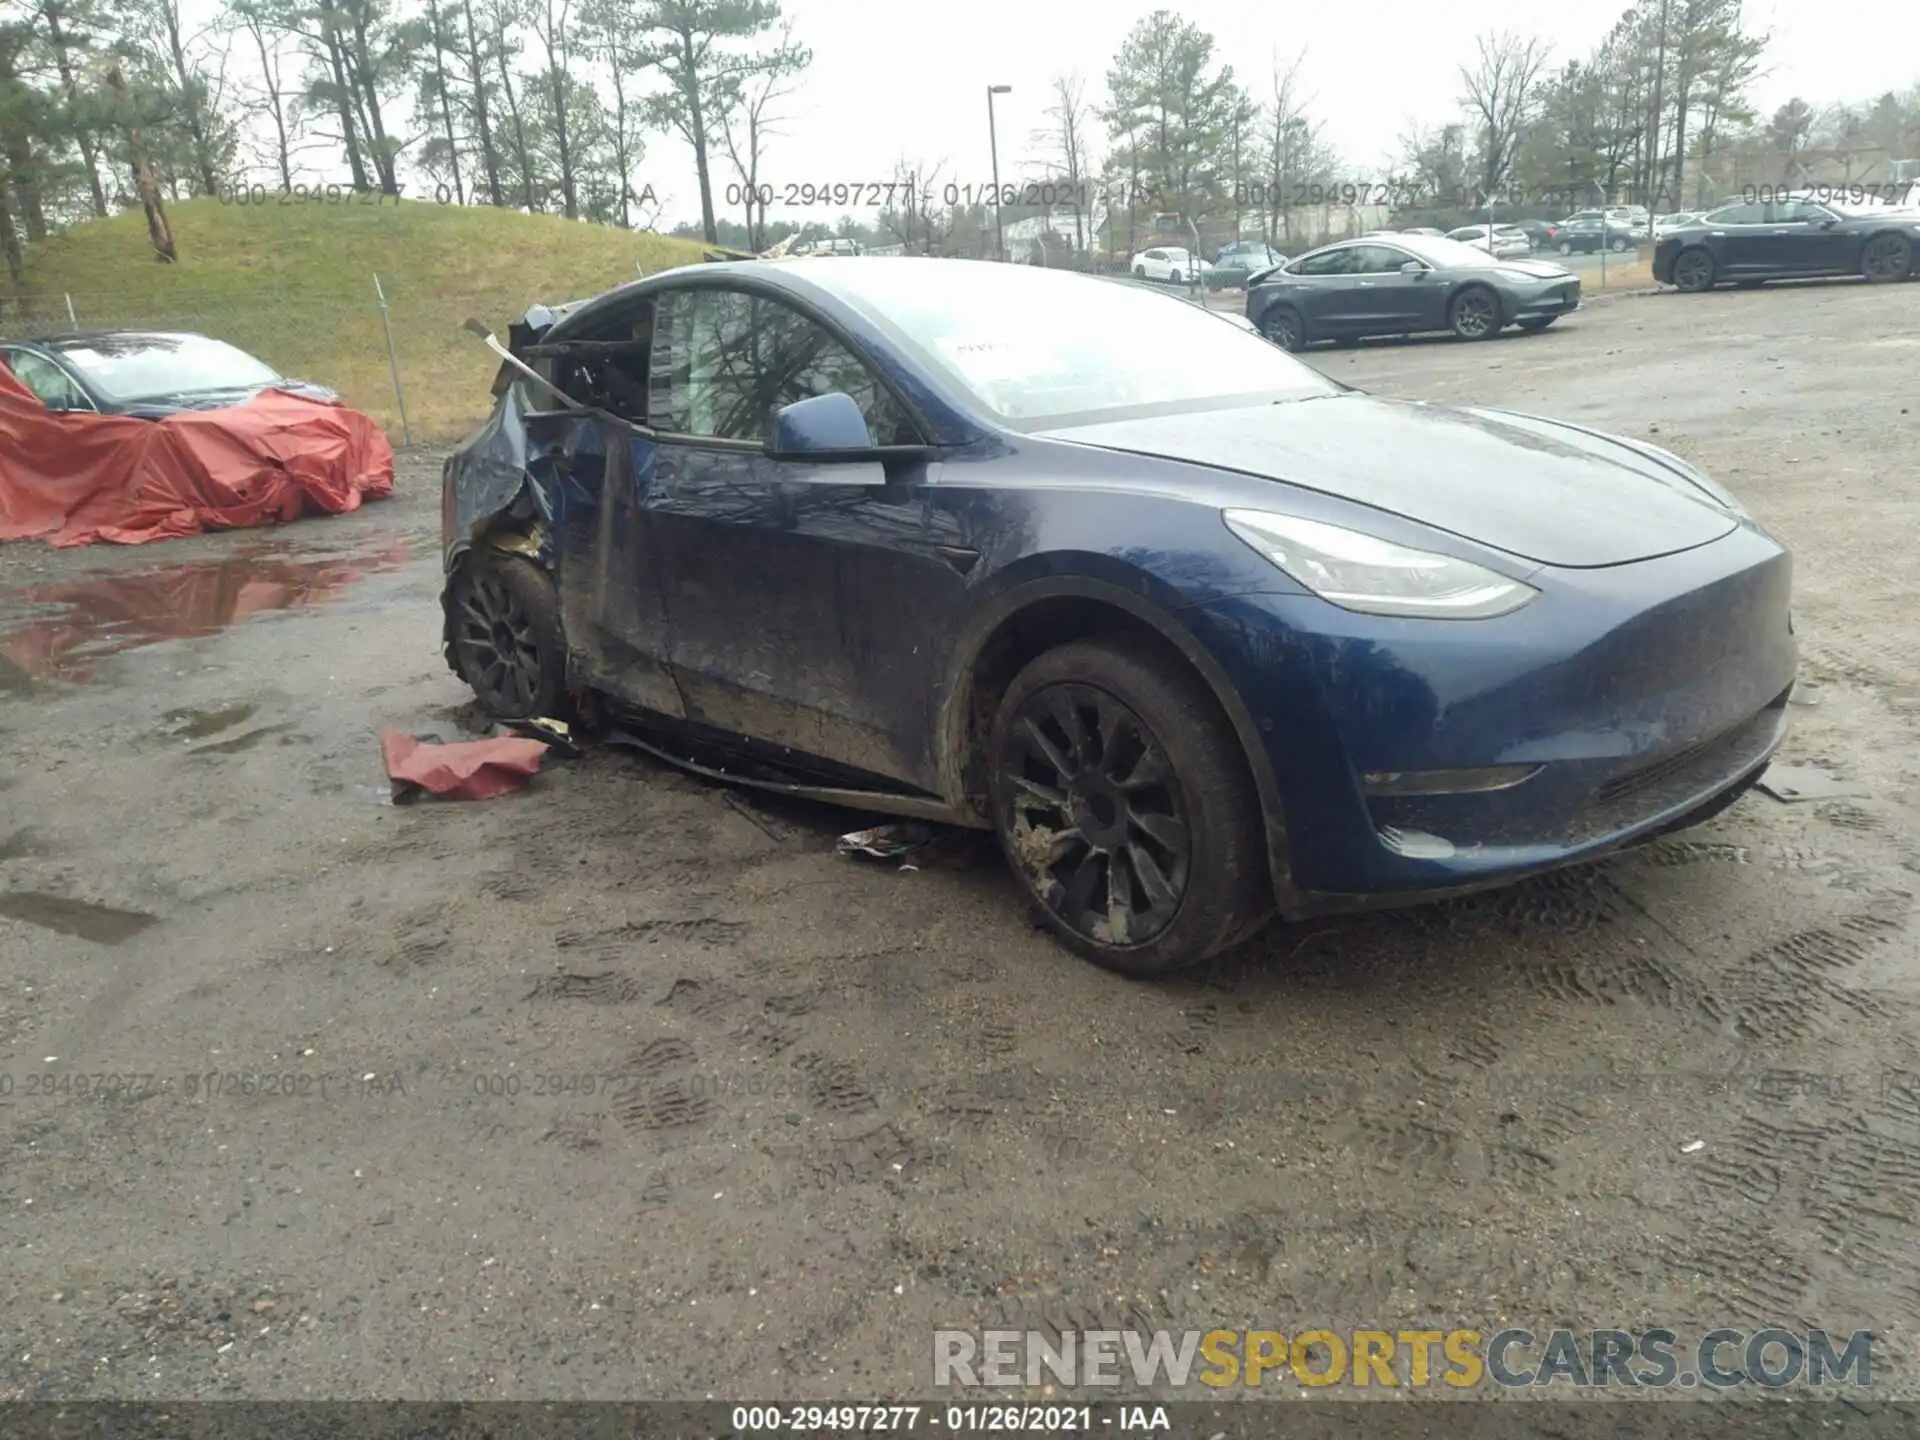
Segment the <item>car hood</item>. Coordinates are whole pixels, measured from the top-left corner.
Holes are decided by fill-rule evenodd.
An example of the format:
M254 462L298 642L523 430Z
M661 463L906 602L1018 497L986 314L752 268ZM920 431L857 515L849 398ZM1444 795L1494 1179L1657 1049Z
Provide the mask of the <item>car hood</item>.
M1514 258L1501 261L1500 268L1519 272L1540 279L1560 279L1573 278L1573 272L1566 267L1555 262L1522 258Z
M1355 392L1327 398L1072 427L1049 432L1049 438L1212 467L1331 495L1392 513L1539 564L1572 568L1597 568L1644 560L1709 543L1735 530L1739 520L1677 471L1620 441L1569 425L1507 412L1388 400Z

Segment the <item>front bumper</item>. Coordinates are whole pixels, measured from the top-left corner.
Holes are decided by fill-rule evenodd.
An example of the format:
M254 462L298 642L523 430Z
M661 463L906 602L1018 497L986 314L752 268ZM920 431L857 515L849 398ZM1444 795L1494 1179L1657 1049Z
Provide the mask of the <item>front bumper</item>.
M1677 555L1601 570L1547 570L1534 579L1542 595L1524 610L1490 621L1427 621L1357 615L1308 595L1267 593L1217 600L1188 613L1193 630L1223 667L1261 736L1282 807L1287 856L1276 883L1280 908L1295 914L1403 902L1493 883L1606 853L1673 826L1751 783L1781 743L1797 656L1788 612L1791 557L1759 531L1743 527L1720 540ZM1371 794L1364 775L1537 765L1531 777L1505 790L1442 795Z
M1579 308L1582 294L1581 283L1576 276L1565 280L1551 282L1516 296L1511 311L1511 320L1551 317L1569 313Z

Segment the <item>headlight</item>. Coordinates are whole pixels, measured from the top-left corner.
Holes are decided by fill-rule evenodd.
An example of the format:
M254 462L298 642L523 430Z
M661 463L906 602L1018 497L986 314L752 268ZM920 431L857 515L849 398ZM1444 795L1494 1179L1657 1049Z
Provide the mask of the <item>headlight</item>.
M1467 561L1405 547L1338 526L1268 512L1231 510L1224 512L1225 524L1241 539L1319 597L1346 609L1369 614L1462 619L1492 618L1521 608L1539 593L1534 588Z

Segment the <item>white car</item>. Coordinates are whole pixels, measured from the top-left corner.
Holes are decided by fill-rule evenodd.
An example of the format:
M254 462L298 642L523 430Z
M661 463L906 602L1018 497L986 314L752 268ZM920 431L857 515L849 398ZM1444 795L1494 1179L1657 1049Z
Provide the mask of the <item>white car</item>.
M1524 231L1510 225L1480 225L1464 226L1449 232L1445 238L1473 246L1489 252L1497 259L1515 259L1531 255L1532 243Z
M1157 247L1135 254L1130 263L1130 272L1136 279L1184 284L1197 275L1203 277L1213 268L1205 259L1196 259L1188 249L1176 247Z
M1692 212L1682 211L1655 217L1652 223L1652 233L1657 237L1691 224L1698 220L1703 212Z

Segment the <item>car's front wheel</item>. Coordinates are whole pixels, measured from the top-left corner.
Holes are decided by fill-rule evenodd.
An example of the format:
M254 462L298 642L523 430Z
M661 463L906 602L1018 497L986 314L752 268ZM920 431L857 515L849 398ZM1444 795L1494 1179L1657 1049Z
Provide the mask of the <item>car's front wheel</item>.
M991 739L992 799L997 831L1009 863L1051 930L1072 950L1102 966L1135 977L1161 976L1191 967L1244 936L1268 907L1258 804L1235 731L1197 675L1162 645L1147 639L1095 639L1067 643L1034 659L1015 677L997 712Z
M1688 293L1701 293L1711 288L1715 279L1715 263L1711 255L1704 249L1696 247L1684 251L1675 259L1672 271L1673 283L1678 290Z
M1502 328L1500 301L1493 291L1483 286L1473 285L1462 291L1454 300L1449 310L1449 326L1461 340L1482 340L1490 338Z
M1558 251L1562 256L1570 255L1573 251L1573 245L1568 241L1562 240L1558 246Z
M469 553L449 581L445 601L453 664L488 713L500 719L526 719L552 716L564 708L566 652L557 594L547 574L525 557L483 549Z
M1147 279L1147 272L1144 266L1136 266L1133 271L1133 275L1138 279L1143 280Z
M1628 248L1628 243L1624 238L1616 237L1609 242L1609 248L1616 253L1623 252Z
M1169 279L1171 284L1178 286L1184 283L1184 278L1182 272L1176 269L1171 272Z

